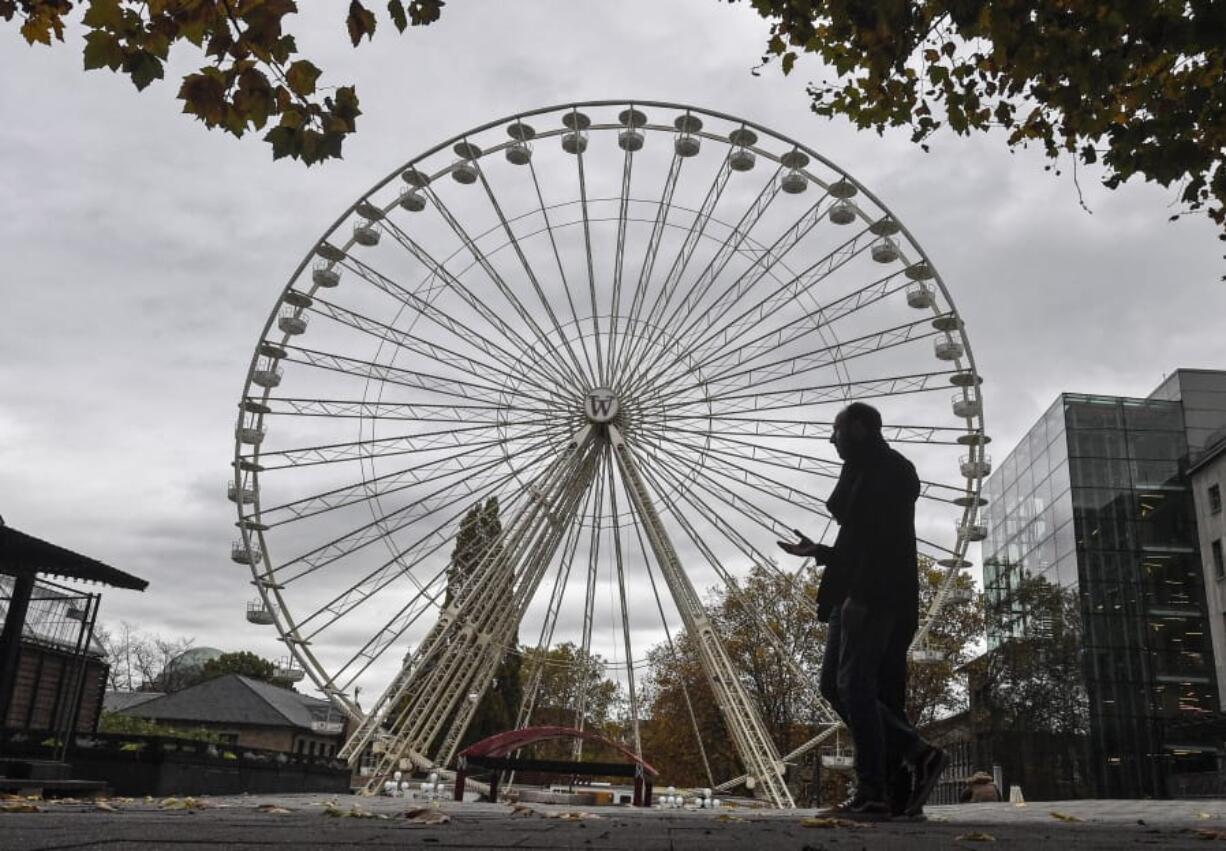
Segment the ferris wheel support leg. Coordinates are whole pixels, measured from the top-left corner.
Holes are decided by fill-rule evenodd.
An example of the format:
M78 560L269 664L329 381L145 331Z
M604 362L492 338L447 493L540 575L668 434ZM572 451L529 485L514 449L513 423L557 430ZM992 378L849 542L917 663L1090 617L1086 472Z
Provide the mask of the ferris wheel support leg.
M829 725L821 732L784 756L783 760L786 764L809 752L842 729L844 725L840 723ZM724 792L743 784L748 779L748 775L739 775L714 787L715 791Z
M396 680L400 685L380 698L379 717L386 720L394 709L394 734L364 792L374 795L407 754L424 754L443 732L439 753L445 763L455 749L499 661L560 542L597 467L598 455L589 439L590 429L583 429L572 441L569 450L531 485L536 498L509 523L478 568L471 586L464 587ZM434 769L444 763L422 757ZM360 753L355 743L349 752Z
M783 778L784 764L753 703L706 614L698 595L689 579L653 505L632 453L619 429L610 425L609 430L616 460L628 495L643 525L649 542L687 631L695 638L701 663L739 756L754 781L754 792L777 807L790 808L796 806Z

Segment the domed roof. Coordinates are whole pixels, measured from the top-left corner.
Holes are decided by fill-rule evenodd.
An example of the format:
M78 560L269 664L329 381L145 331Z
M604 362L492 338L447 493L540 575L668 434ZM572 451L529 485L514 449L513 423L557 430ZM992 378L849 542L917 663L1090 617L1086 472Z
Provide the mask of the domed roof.
M187 650L170 660L166 666L166 671L182 672L201 669L206 663L223 655L223 651L210 647L195 647Z

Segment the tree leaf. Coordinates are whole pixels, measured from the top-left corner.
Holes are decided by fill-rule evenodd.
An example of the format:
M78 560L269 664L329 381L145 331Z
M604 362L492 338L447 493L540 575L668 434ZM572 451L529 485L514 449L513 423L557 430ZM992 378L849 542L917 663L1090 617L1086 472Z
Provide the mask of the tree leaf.
M163 63L155 56L142 50L125 57L122 66L123 70L128 73L137 89L142 90L148 86L153 80L163 78L164 74Z
M377 23L373 14L358 0L351 0L346 23L351 42L356 48L364 35L369 39L373 38Z
M83 51L84 69L91 70L106 67L113 71L118 70L124 58L123 51L116 36L108 32L92 31L85 35L85 47Z
M119 0L89 0L89 7L82 19L82 24L93 29L99 29L118 30L124 25L124 12Z
M290 89L296 94L304 97L313 93L316 87L316 82L321 72L316 66L307 60L303 59L294 62L288 69L286 73L286 81Z
M394 24L399 32L403 32L409 25L405 9L402 0L388 0L387 8L390 16Z

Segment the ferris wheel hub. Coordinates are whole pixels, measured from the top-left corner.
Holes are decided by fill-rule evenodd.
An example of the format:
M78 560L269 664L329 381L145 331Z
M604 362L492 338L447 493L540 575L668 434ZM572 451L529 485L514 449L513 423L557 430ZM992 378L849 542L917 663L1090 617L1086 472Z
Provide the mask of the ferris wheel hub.
M613 421L618 415L620 411L620 405L617 395L610 389L601 387L590 390L586 395L584 405L585 414L590 422L598 424L605 424Z

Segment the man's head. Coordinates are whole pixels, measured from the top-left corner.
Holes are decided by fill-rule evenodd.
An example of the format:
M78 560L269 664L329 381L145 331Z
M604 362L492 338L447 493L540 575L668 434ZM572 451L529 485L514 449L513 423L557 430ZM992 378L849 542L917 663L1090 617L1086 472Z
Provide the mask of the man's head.
M835 417L831 439L840 458L846 460L856 457L863 448L880 438L882 425L881 415L877 409L863 402L852 402Z

